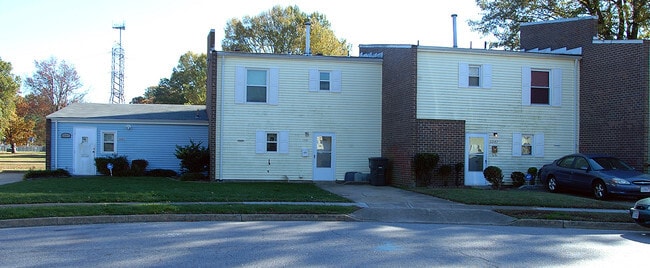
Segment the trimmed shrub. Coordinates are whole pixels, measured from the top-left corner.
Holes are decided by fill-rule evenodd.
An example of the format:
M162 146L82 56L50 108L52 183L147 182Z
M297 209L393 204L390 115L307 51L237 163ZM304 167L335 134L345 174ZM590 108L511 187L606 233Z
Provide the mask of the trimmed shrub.
M111 163L113 166L112 176L129 176L130 171L129 164L126 156L110 156L108 157L99 157L95 158L95 164L98 172L104 175L110 176L111 175L110 171L107 167L107 163Z
M180 180L183 181L208 181L208 177L206 176L202 173L185 173L180 176Z
M450 176L453 170L453 167L450 165L444 164L446 165L443 165L439 168L438 173L442 178L443 180L443 184L444 186L448 186L448 181L447 181L449 174Z
M148 165L148 161L143 159L136 159L131 162L131 172L133 176L144 176L145 174L146 169Z
M519 187L525 184L525 174L522 172L516 171L511 173L511 177L513 185L513 187Z
M499 168L495 166L488 166L483 172L485 179L491 184L493 189L500 189L503 181L503 177L502 170Z
M145 176L156 177L175 177L177 176L177 172L173 171L174 170L162 169L154 169L145 172Z
M413 163L416 175L416 186L428 186L431 181L431 176L430 178L431 171L435 168L439 161L439 156L434 153L417 153L413 159Z
M209 166L210 157L208 148L201 146L201 142L197 143L190 139L190 145L182 146L176 145L176 149L175 156L181 160L181 171L185 173L185 172L194 173L206 171L208 170Z
M55 170L31 170L24 174L23 177L24 179L43 178L56 178L71 177L70 173L66 170L62 169L57 169Z

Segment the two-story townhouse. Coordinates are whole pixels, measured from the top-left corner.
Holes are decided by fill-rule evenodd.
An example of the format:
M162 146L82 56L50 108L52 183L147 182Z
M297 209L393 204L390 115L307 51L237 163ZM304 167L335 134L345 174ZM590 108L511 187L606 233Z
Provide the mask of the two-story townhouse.
M528 167L539 167L565 154L577 152L578 96L578 86L579 50L542 53L533 53L455 48L430 47L414 45L360 45L360 54L383 55L383 74L382 155L392 160L392 184L410 186L415 184L412 159L416 153L436 153L441 157L438 165L464 163L464 185L487 185L482 172L489 165L500 167L507 179L512 171L526 171Z
M593 16L526 23L520 26L521 48L526 50L550 48L550 49L582 47L583 52L580 71L580 119L579 148L581 152L610 154L619 157L637 169L647 172L650 159L650 40L601 40L597 38L598 18Z
M344 57L230 52L215 51L214 30L208 36L208 50L207 109L209 116L209 140L211 155L211 178L217 180L291 180L324 181L343 180L346 172L369 172L369 158L381 156L381 90L382 60L377 58Z

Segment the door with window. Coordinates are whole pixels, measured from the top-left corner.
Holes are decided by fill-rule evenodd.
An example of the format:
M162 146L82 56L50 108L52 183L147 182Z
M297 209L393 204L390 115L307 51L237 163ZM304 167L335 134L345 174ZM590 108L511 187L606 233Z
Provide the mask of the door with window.
M73 160L74 169L73 174L78 175L96 175L96 170L94 160L96 152L96 144L97 132L96 128L86 127L75 127L73 131L74 142L73 147Z
M336 141L334 133L314 133L313 150L314 154L313 171L313 181L331 181L335 180L336 146L335 147Z
M487 157L488 155L486 150L488 145L488 139L487 134L466 134L465 173L465 185L472 186L481 186L489 184L484 178L483 171L487 166Z

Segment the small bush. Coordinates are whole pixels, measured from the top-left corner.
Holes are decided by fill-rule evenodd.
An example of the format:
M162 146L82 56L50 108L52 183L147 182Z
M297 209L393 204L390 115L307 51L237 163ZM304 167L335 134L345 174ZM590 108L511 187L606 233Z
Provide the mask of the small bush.
M184 172L195 173L200 172L207 171L209 166L210 157L208 148L201 146L201 142L197 143L190 139L190 145L182 146L176 145L176 149L175 156L181 160L181 170Z
M180 176L180 180L183 181L208 181L208 178L202 173L185 173Z
M133 176L144 176L145 174L146 169L148 165L148 161L143 159L136 159L131 162L131 172Z
M110 156L108 157L99 157L95 158L95 164L98 172L104 175L111 175L111 171L107 168L107 164L110 163L113 165L112 176L129 176L130 172L129 163L126 156Z
M431 172L435 167L438 163L439 159L438 155L434 153L417 153L413 159L413 163L416 175L416 186L425 186L429 185L431 180L430 175Z
M525 174L522 172L516 171L511 173L511 177L513 185L513 187L519 187L525 184Z
M156 177L175 177L177 176L177 172L173 171L174 170L162 169L154 169L145 172L145 176Z
M448 181L447 181L449 174L450 176L454 168L450 165L443 165L439 168L438 172L441 177L442 177L444 186L448 186Z
M460 186L461 182L460 181L460 175L464 170L464 164L463 162L459 162L454 165L455 177L455 184L456 186Z
M492 186L492 188L496 189L500 189L503 181L503 177L502 170L499 168L495 166L488 166L483 172L485 178Z
M62 169L57 169L55 170L31 170L24 174L23 178L25 179L40 178L54 178L71 177L70 173L66 170Z

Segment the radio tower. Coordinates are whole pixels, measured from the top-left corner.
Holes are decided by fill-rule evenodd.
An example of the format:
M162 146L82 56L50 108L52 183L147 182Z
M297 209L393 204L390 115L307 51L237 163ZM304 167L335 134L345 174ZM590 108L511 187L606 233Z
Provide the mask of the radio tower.
M121 38L121 34L122 30L125 30L125 25L123 21L122 24L117 25L113 25L113 29L119 29L119 43L115 44L112 49L112 56L111 89L111 95L108 103L116 103L121 104L125 103L124 94L124 61L125 59L124 50L122 47Z

